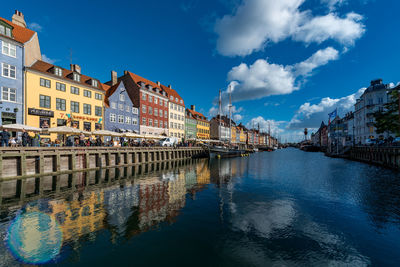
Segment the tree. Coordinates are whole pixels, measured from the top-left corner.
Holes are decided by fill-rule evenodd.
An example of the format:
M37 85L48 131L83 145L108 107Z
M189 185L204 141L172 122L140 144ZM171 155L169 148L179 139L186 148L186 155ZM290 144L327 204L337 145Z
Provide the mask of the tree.
M400 134L400 129L399 106L399 93L396 86L396 88L392 90L389 94L389 102L384 105L383 111L378 111L373 113L374 118L375 120L374 125L376 128L376 132L379 134L387 132L388 133L395 133L398 137Z

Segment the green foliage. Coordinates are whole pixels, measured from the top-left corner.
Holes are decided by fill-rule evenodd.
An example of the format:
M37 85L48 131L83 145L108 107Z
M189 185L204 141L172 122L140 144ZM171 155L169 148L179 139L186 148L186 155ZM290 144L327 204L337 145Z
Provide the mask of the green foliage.
M379 134L387 132L390 133L395 133L398 137L400 134L400 129L399 106L399 94L396 89L389 92L389 99L390 99L388 103L384 105L384 111L378 111L373 114L375 121L374 125L376 128L376 132Z

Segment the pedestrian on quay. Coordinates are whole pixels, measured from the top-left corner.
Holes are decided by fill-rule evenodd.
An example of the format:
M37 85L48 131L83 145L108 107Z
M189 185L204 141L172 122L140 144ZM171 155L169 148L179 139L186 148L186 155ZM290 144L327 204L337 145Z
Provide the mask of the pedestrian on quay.
M4 146L7 147L9 146L9 140L11 135L10 134L7 129L4 129L1 134L2 138L1 146L4 147Z
M79 144L81 147L85 146L85 141L84 143L85 139L85 136L82 132L79 137Z
M22 146L25 147L29 144L29 138L30 138L28 133L24 130L23 129L22 138Z

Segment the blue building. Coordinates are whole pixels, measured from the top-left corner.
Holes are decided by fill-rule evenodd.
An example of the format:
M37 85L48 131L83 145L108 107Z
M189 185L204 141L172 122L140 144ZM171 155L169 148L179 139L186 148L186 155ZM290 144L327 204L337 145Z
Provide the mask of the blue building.
M0 106L0 125L17 123L24 124L24 67L34 63L37 59L41 59L40 48L37 33L31 30L26 28L26 24L22 12L16 11L12 18L12 22L0 17Z
M139 111L138 107L135 107L124 85L123 81L117 81L117 77L115 72L112 72L112 81L105 83L110 86L106 92L104 101L105 103L104 126L105 130L120 132L128 132L139 133Z

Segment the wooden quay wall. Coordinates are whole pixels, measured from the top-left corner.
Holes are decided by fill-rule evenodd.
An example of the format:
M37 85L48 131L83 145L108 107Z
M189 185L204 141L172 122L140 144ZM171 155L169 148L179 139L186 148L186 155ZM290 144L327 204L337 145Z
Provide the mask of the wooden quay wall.
M350 159L364 162L390 168L396 169L400 169L400 147L374 147L362 146L358 146L350 149Z
M177 148L161 147L76 147L11 147L6 148L0 148L0 182L5 181L22 179L30 177L36 177L69 173L80 171L86 171L97 170L103 168L121 167L138 164L142 164L201 157L206 155L206 151L201 147L181 147Z

